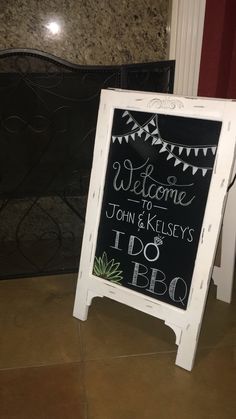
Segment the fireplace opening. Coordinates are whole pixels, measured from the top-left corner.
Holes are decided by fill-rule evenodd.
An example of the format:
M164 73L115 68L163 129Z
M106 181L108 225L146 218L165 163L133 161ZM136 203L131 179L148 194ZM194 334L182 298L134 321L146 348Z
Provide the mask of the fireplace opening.
M102 88L121 88L171 93L173 89L174 71L174 61L165 61L153 63L119 66L80 66L66 62L44 52L25 50L5 50L0 53L0 279L76 272L78 269L88 190L100 93Z

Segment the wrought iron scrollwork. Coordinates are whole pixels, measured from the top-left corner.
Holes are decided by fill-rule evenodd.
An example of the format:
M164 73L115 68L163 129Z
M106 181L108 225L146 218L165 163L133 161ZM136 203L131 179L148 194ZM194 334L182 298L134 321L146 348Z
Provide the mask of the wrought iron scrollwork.
M174 69L174 61L121 66L79 66L40 51L24 49L0 50L0 279L70 272L77 272L83 228L93 149L97 114L101 89L110 87L129 88L137 90L158 91L171 93L173 89Z

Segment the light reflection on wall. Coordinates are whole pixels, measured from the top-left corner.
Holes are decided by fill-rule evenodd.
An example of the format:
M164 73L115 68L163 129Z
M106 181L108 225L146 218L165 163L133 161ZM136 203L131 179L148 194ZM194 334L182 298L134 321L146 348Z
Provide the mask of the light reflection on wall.
M169 7L169 0L88 0L72 0L68 1L56 0L0 0L2 17L0 28L0 49L11 48L31 48L41 50L79 64L120 64L161 60L166 58L168 36L167 31Z
M54 21L50 21L47 25L45 25L48 30L50 34L54 35L58 35L61 31L61 26L58 22Z

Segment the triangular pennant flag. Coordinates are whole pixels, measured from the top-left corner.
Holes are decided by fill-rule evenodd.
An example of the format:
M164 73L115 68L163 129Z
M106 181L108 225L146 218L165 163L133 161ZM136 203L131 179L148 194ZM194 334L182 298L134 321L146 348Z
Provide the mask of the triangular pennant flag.
M182 150L183 152L183 147L178 147L179 156L180 154L181 156Z
M124 137L126 142L128 143L129 136L128 135Z
M150 134L146 133L146 136L144 141L146 141L150 136Z
M203 152L205 156L206 156L208 149L209 148L203 148Z
M195 148L194 150L195 156L198 156L199 148Z
M167 145L165 142L162 147L159 151L159 153L161 153L167 151L166 149Z
M149 131L150 133L149 128L147 124L144 128L144 131L145 129L148 133Z
M156 144L160 144L163 142L158 138L153 138L152 143L152 145Z
M122 142L122 137L117 137L118 140L121 145Z
M193 175L197 172L198 168L199 167L194 167L193 165L192 169L192 173Z
M155 126L155 122L154 118L150 121L150 125L151 123L154 127Z
M215 155L216 149L216 147L211 147L211 148L213 155Z
M170 153L167 158L167 160L168 160L174 157L171 153Z
M207 169L202 169L202 174L204 177L207 171Z
M130 116L126 123L126 124L130 124L128 123L133 122L133 120Z
M176 158L174 165L175 166L176 166L181 163L181 161L177 159Z
M143 131L141 128L138 132L138 135L140 138Z
M151 133L152 135L159 134L159 132L157 128Z
M186 148L186 152L187 156L189 156L191 149L192 148Z
M114 143L117 137L116 136L112 136L112 142Z
M135 133L132 133L131 136L134 141L135 139Z
M186 162L183 166L183 171L185 171L189 166Z
M122 115L122 117L126 117L124 116L128 115L128 111L125 111Z
M138 128L138 126L135 122L132 129L133 130L135 129Z
M173 145L171 145L171 151L173 151L175 146Z

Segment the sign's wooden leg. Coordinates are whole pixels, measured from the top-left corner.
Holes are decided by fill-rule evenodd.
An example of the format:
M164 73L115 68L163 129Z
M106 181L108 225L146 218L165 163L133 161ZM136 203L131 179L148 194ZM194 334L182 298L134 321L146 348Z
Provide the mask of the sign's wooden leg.
M193 324L189 324L186 329L182 329L182 332L180 341L177 353L175 364L189 371L191 371L193 367L197 347L199 332L200 327L197 327Z
M87 305L86 299L80 297L82 296L80 295L75 299L75 303L76 303L74 307L73 316L79 319L80 320L85 321L87 320L89 305Z
M82 279L78 284L76 294L74 306L73 316L79 319L79 320L86 321L88 316L88 310L91 304L94 297L103 297L104 295L98 292L96 289L92 290L87 287L86 280L84 284Z
M235 260L236 248L236 221L235 217L236 211L236 185L234 185L228 194L228 197L225 212L223 223L222 234L221 259L221 267L215 266L213 272L213 280L217 288L217 299L221 300L228 303L231 303L233 285L234 275Z
M88 298L89 294L88 292L88 288L82 286L82 280L81 282L77 287L76 295L75 300L73 316L83 321L87 320L88 312L89 307L91 303Z

